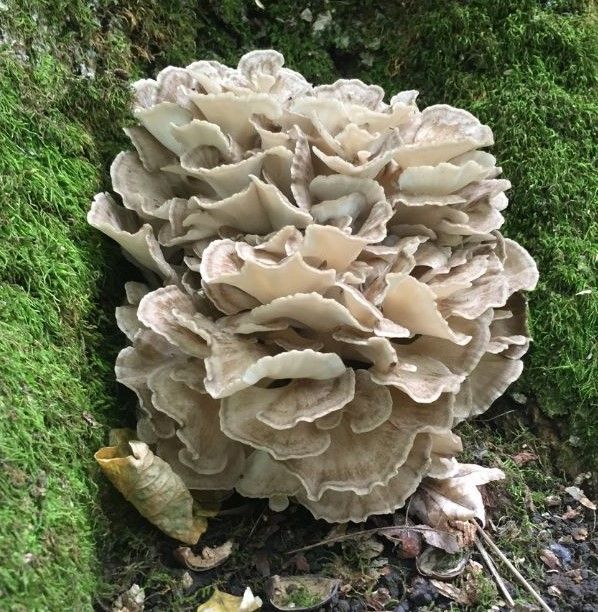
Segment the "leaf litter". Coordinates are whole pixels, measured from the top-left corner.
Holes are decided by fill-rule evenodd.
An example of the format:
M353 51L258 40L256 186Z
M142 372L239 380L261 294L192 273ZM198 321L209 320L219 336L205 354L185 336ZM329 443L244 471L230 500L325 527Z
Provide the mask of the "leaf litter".
M327 580L342 577L342 586L336 589L328 604L334 611L382 610L401 602L418 607L434 603L435 609L447 609L451 601L464 606L474 605L483 595L479 574L471 571L471 564L480 565L470 557L476 531L475 521L486 522L482 498L476 485L490 476L499 477L500 470L460 465L451 480L427 482L419 501L415 498L408 507L410 515L426 517L429 524L415 523L403 512L373 518L361 529L349 524L333 526L311 520L301 508L293 506L283 513L274 513L256 503L241 514L229 512L243 501L236 496L226 502L221 516L202 510L195 500L193 516L208 514L214 517L199 544L191 547L171 546L170 552L193 576L186 572L179 581L182 585L186 574L188 597L200 587L218 582L225 591L199 608L218 612L240 610L243 597L227 593L242 593L248 584L260 595L267 592L267 580L273 573L286 581L293 572L300 577L310 575ZM571 494L568 486L569 504L564 511L566 497L544 507L554 509L552 514L527 508L541 535L547 523L552 523L554 540L545 541L537 550L538 560L547 570L544 584L537 584L545 599L555 609L567 609L565 602L572 597L584 601L595 601L595 578L581 562L583 555L596 548L592 528L583 520L591 511L586 494L577 486ZM513 590L506 568L497 559L498 583L503 595L493 610L507 609ZM120 439L113 439L110 454L119 459L130 457L132 448L125 432ZM127 612L135 602L134 593L125 592L121 596L119 612ZM346 555L357 554L363 565L361 570L349 567ZM162 609L153 602L148 606L143 602L131 611ZM300 589L294 595L304 603L309 600L307 592ZM254 562L239 564L236 549L244 559L248 554ZM503 524L499 538L506 537ZM490 503L493 513L500 506ZM428 576L416 575L414 568ZM494 521L488 529L495 530Z

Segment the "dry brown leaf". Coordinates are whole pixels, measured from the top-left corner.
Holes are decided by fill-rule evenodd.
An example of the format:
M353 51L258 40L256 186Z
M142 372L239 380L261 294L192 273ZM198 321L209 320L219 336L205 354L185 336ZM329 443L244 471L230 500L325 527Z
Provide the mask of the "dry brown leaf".
M228 541L222 545L217 547L204 547L200 553L196 555L189 547L179 547L174 552L175 558L185 566L194 571L206 571L218 566L225 562L232 553L233 545L232 541Z
M580 511L578 509L574 509L569 506L567 506L567 510L565 512L561 517L564 520L570 520L575 518L579 516L580 515Z
M549 569L556 570L562 568L561 563L557 556L550 550L545 548L540 553L540 558Z
M538 459L538 457L535 453L528 451L524 450L512 456L513 461L519 466L522 466L530 462Z
M473 531L469 528L464 527L464 523L476 518L483 526L485 523L485 511L481 493L477 487L494 480L503 479L505 474L500 470L493 468L487 468L470 464L459 464L454 477L443 479L426 478L410 501L410 511L420 518L423 522L437 529L452 533L458 532L464 544L473 542Z
M573 539L577 541L584 541L587 539L588 535L588 529L584 527L582 527L573 530L572 535Z
M205 517L194 516L192 497L180 478L165 461L155 456L146 444L129 438L130 433L118 429L113 436L118 445L102 448L96 452L95 458L102 470L124 497L146 518L169 536L189 544L195 544L208 527Z
M294 556L292 560L296 567L297 571L304 572L310 572L310 566L304 554L300 553Z
M468 593L452 584L448 582L444 582L439 580L431 579L431 583L441 595L458 603L464 605L470 605L473 603Z
M235 596L216 589L210 599L198 607L196 612L252 612L262 607L262 600L258 597L254 596L250 588L247 587L242 597Z
M585 507L591 510L597 510L596 504L589 500L582 489L576 486L572 486L570 487L566 487L565 490L568 494Z
M409 559L417 557L421 553L422 547L422 534L417 531L400 528L395 531L385 530L381 533L398 547L397 553L400 558L405 559Z
M391 599L391 596L389 590L385 588L379 588L371 593L371 595L367 597L367 601L368 607L374 610L379 611L385 610L386 606Z
M455 553L461 548L460 539L459 537L452 533L441 531L429 529L422 531L422 535L427 544L443 549L448 553Z
M583 582L583 578L581 570L581 568L578 568L567 571L565 575L575 582L575 583L579 584Z

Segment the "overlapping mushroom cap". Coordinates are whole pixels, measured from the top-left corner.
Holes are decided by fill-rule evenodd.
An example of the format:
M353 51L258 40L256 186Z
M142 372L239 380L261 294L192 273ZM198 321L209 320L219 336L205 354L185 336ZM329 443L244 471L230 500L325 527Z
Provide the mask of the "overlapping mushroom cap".
M533 289L538 279L535 264L524 248L499 234L510 184L501 178L493 156L480 149L493 144L492 131L467 112L444 104L417 110L414 91L401 92L385 104L383 89L352 79L313 88L300 74L283 67L283 57L275 51L255 51L244 56L235 70L209 60L162 71L157 78L135 83L135 115L140 125L126 129L135 150L120 153L111 167L113 188L123 205L104 192L93 201L88 221L118 242L129 257L145 271L149 284L127 283L127 304L117 309L117 322L132 343L117 358L116 374L139 398L138 436L178 473L190 490L226 492L235 489L245 496L269 498L273 508L283 509L292 497L328 521L356 521L400 507L426 474L438 479L452 475L461 441L450 431L458 422L484 411L522 372L521 358L529 345L523 291Z

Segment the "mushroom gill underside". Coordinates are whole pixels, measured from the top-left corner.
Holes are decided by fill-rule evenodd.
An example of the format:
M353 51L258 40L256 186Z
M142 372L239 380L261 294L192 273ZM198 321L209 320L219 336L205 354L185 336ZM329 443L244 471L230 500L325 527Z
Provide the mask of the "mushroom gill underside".
M112 187L118 198L100 192L93 201L87 220L122 246L125 256L142 269L146 282L126 282L126 304L116 309L116 321L130 342L116 360L116 378L138 396L137 436L180 477L186 488L222 497L235 490L247 497L268 498L272 509L283 510L293 498L318 517L333 522L359 521L400 508L424 478L445 479L455 475L461 442L452 430L459 422L484 412L522 372L522 358L529 345L524 292L535 288L538 274L532 258L521 246L500 234L510 183L501 177L494 157L483 149L493 144L492 131L468 112L444 104L417 109L415 91L399 92L386 103L383 89L351 79L315 87L286 67L276 51L255 51L243 56L235 70L213 61L198 61L184 68L166 67L155 79L134 83L136 126L125 129L133 148L116 156L111 168Z

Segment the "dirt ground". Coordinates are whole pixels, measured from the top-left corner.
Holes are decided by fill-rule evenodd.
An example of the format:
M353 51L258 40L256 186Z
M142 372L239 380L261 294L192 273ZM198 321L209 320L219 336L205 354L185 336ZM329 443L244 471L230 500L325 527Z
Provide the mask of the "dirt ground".
M208 599L214 587L240 596L247 586L264 600L267 611L267 584L270 576L314 575L340 579L340 589L324 609L342 612L369 610L489 610L509 610L478 550L473 547L463 574L443 584L418 573L414 557L425 547L417 533L392 541L375 529L409 524L404 509L391 516L374 517L360 525L351 524L346 530L312 518L308 511L295 505L280 513L270 511L265 502L234 497L226 501L219 516L210 520L209 529L192 551L199 553L207 546L214 547L232 540L234 552L223 565L201 573L183 567L174 554L180 544L153 531L153 557L147 562L163 565L165 581L145 590L145 610L195 610L197 605ZM533 406L522 406L507 397L483 420L462 431L471 452L470 460L505 470L506 480L485 485L483 493L487 511L486 531L553 610L589 612L598 609L598 539L596 535L596 512L587 506L592 502L575 498L565 489L576 487L591 496L590 474L553 473L551 454L559 451L552 442L555 424L536 417ZM500 574L519 611L540 609L529 594L498 559L492 555ZM118 584L124 592L134 583L144 584L144 571L140 566L123 567L122 558L106 568L106 580ZM371 533L357 537L350 534L367 530ZM321 543L331 538L342 539L331 544ZM111 610L107 600L99 607ZM293 552L320 543L314 548Z

